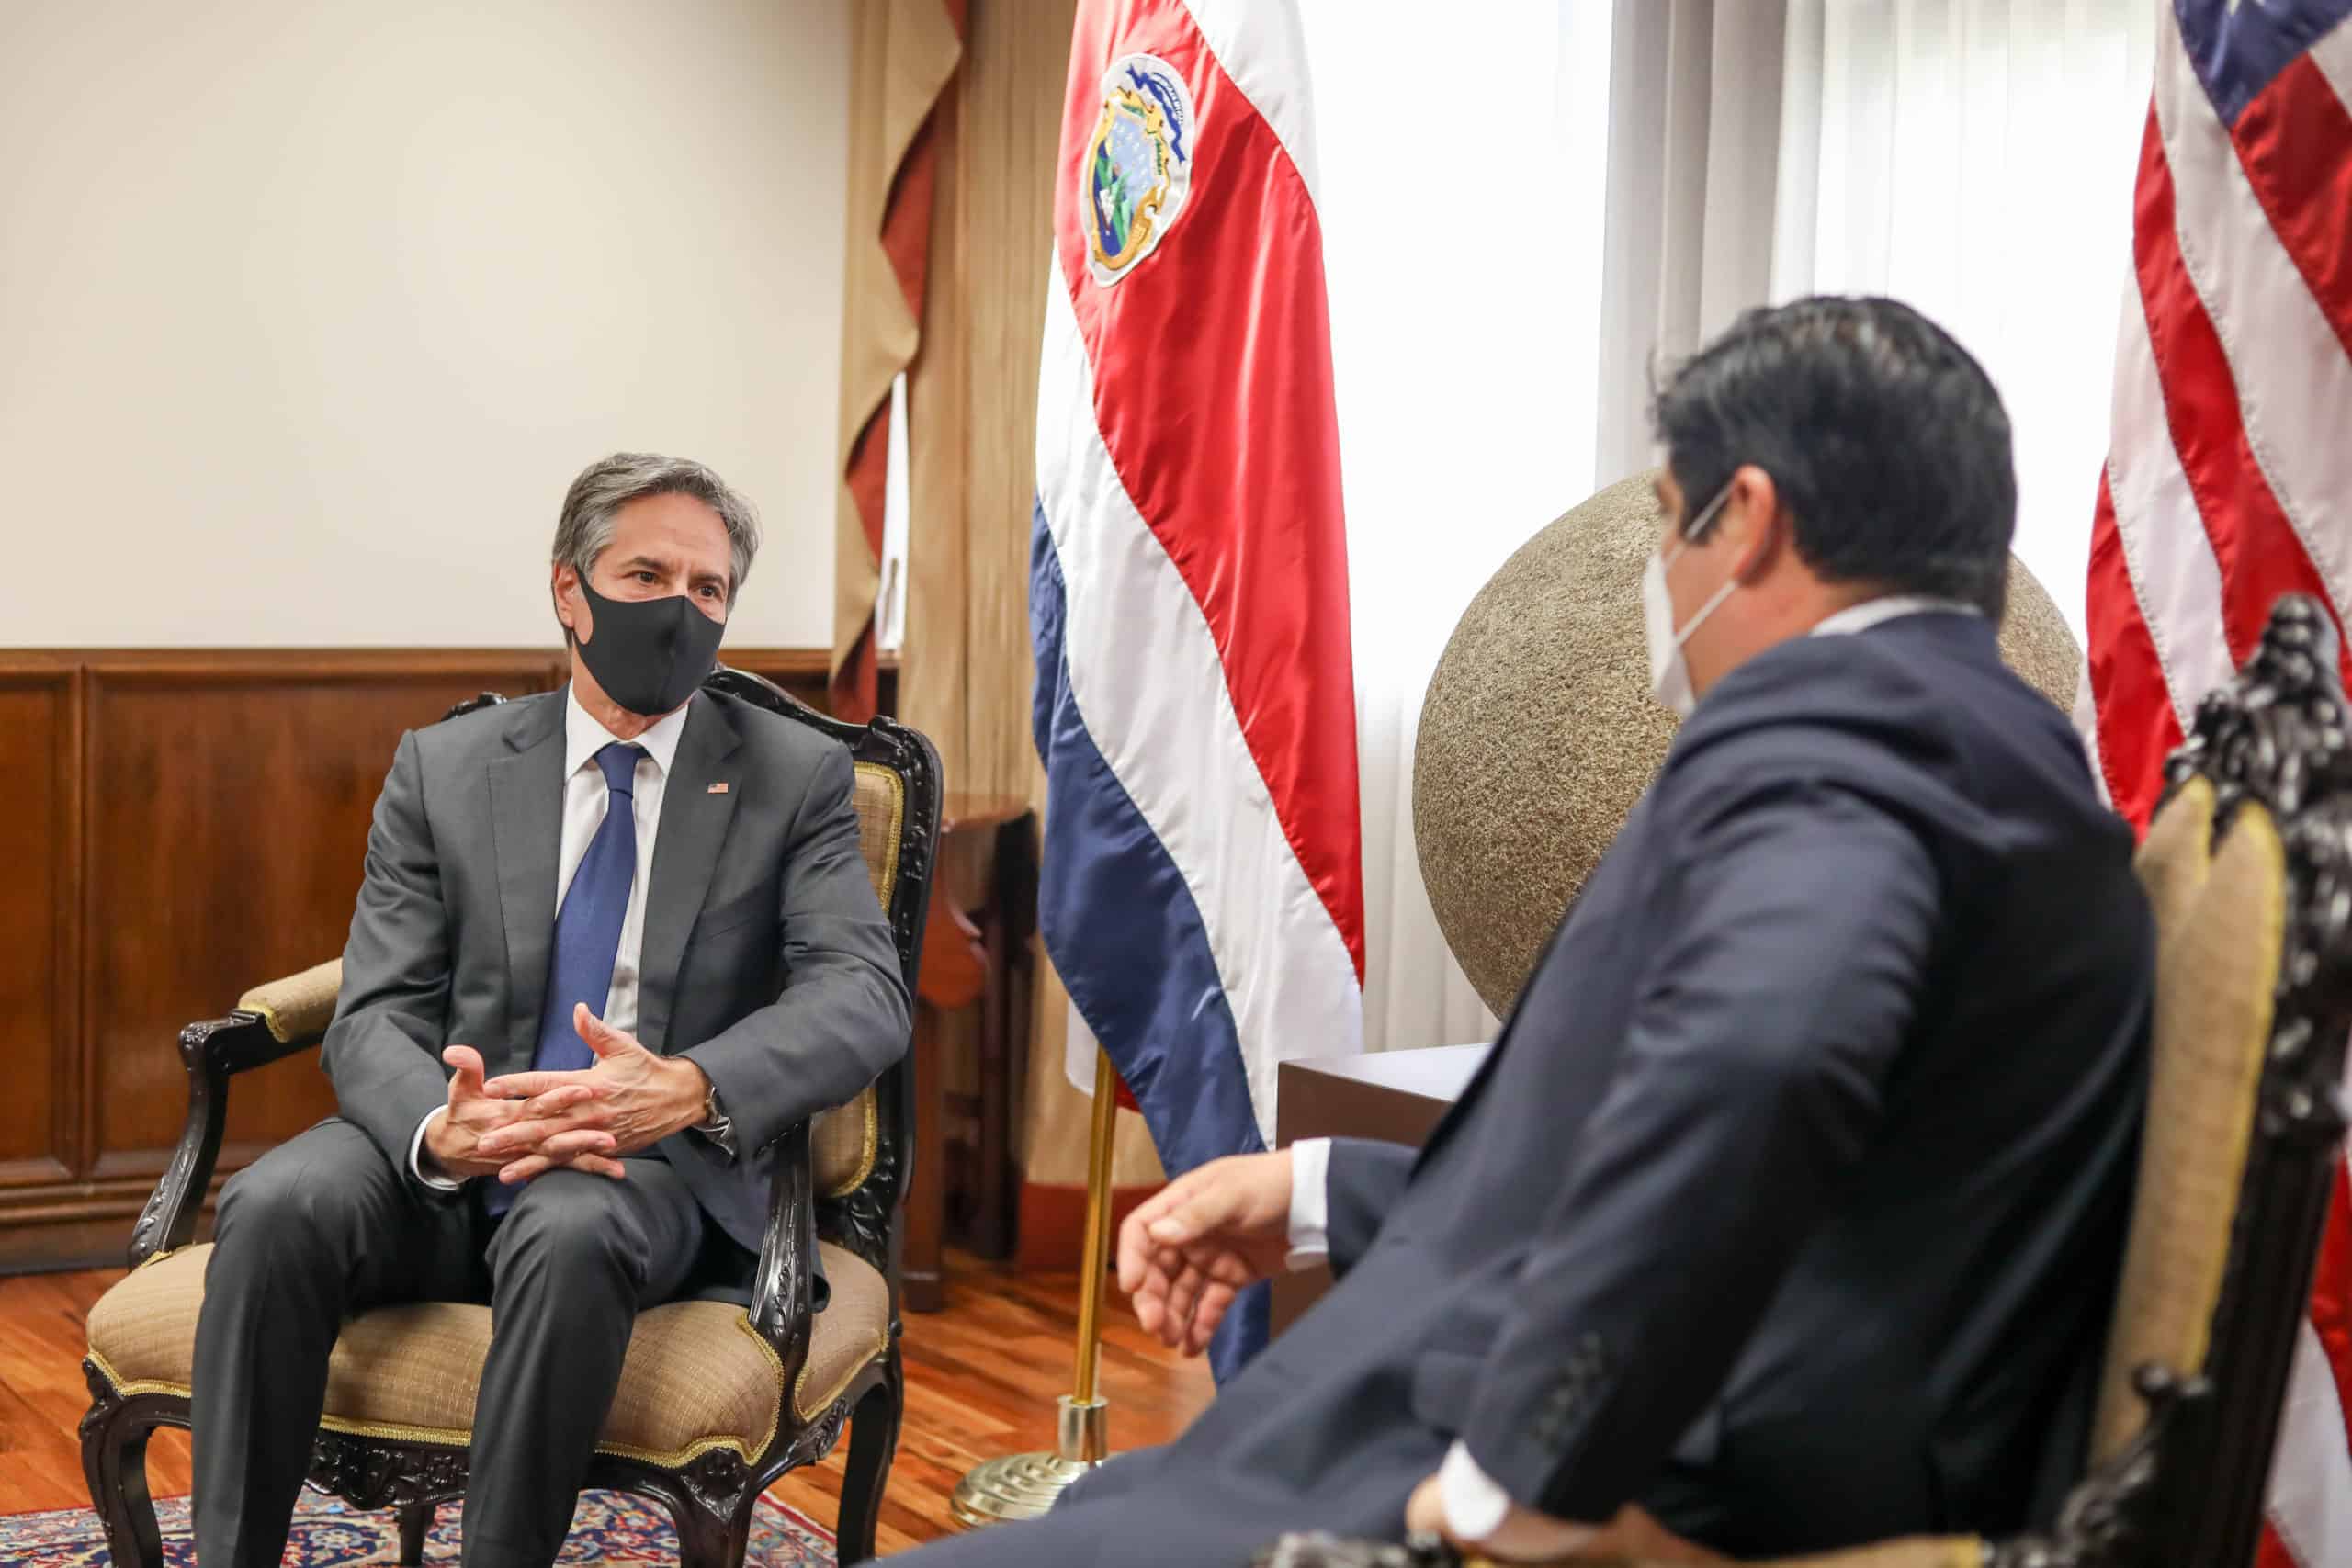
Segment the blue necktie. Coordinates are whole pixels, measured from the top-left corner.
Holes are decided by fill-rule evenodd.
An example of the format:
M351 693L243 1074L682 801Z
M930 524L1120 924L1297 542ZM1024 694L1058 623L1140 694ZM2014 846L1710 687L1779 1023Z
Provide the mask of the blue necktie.
M605 815L570 883L556 922L548 987L533 1065L537 1071L582 1071L594 1066L596 1057L573 1026L574 1004L584 1003L600 1018L605 1010L637 862L633 790L635 764L645 753L637 746L613 741L594 755L608 789Z
M635 764L646 753L635 745L615 741L594 754L608 790L605 814L565 894L555 925L547 991L533 1062L535 1071L575 1071L593 1067L596 1057L573 1025L574 1005L583 1003L601 1019L605 1009L637 863L633 790ZM484 1198L492 1214L503 1213L512 1202L515 1191L492 1181Z

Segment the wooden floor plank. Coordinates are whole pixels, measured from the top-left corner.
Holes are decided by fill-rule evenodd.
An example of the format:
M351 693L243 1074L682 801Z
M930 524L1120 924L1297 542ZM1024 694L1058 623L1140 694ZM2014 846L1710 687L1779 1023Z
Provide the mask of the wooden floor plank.
M886 1555L953 1530L947 1502L963 1472L984 1458L1053 1446L1057 1396L1070 1392L1079 1292L1073 1274L1022 1275L965 1257L951 1256L946 1311L906 1319L907 1409L878 1540ZM76 1427L88 1399L81 1371L85 1312L120 1271L0 1278L0 1513L86 1506ZM1101 1370L1115 1449L1170 1441L1207 1404L1213 1390L1204 1363L1182 1360L1143 1335L1122 1303L1106 1312ZM837 1515L845 1441L831 1460L781 1480L771 1495L831 1528ZM187 1438L159 1432L149 1448L150 1485L158 1496L186 1493L189 1484Z

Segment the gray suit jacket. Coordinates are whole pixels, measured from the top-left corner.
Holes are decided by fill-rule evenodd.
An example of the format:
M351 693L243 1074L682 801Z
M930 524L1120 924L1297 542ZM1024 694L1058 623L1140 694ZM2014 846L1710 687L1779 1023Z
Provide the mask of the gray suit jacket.
M667 784L644 919L638 1038L650 1050L691 1056L713 1083L736 1130L737 1157L691 1133L665 1139L659 1151L685 1177L708 1216L746 1249L761 1245L775 1137L816 1111L848 1101L905 1052L911 1011L894 942L860 855L848 751L801 725L709 691L694 699ZM561 812L564 696L559 690L474 713L404 735L377 804L335 1015L322 1050L344 1116L363 1128L404 1173L414 1128L447 1094L440 1051L452 1043L478 1047L492 1076L529 1068L544 999L553 932Z

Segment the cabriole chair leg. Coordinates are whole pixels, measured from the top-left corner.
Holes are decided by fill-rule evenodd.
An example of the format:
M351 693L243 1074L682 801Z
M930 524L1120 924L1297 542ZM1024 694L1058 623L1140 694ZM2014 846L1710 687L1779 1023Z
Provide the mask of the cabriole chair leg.
M164 1559L160 1532L148 1486L144 1455L153 1425L121 1407L101 1416L96 1411L84 1422L83 1454L85 1475L94 1508L99 1513L117 1568L163 1568Z
M425 1543L436 1518L436 1505L430 1501L400 1506L397 1511L400 1540L400 1562L403 1568L418 1568L423 1563Z
M748 1511L741 1526L691 1505L673 1511L679 1536L681 1568L741 1568L746 1550L748 1535Z
M842 1568L870 1560L874 1556L880 1507L896 1449L901 1413L901 1371L895 1348L887 1360L883 1379L861 1399L854 1411L837 1526L838 1561Z

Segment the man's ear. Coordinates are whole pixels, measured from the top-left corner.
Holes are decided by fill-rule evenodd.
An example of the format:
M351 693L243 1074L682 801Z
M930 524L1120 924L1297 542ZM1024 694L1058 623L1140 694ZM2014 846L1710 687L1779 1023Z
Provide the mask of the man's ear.
M557 617L565 629L568 642L576 637L585 609L578 593L579 575L571 566L559 562L552 565L550 589L553 604Z
M1736 470L1730 484L1730 495L1724 504L1725 521L1736 541L1732 577L1740 581L1752 582L1771 567L1781 547L1789 543L1781 518L1776 483L1770 473L1755 464L1743 464Z

